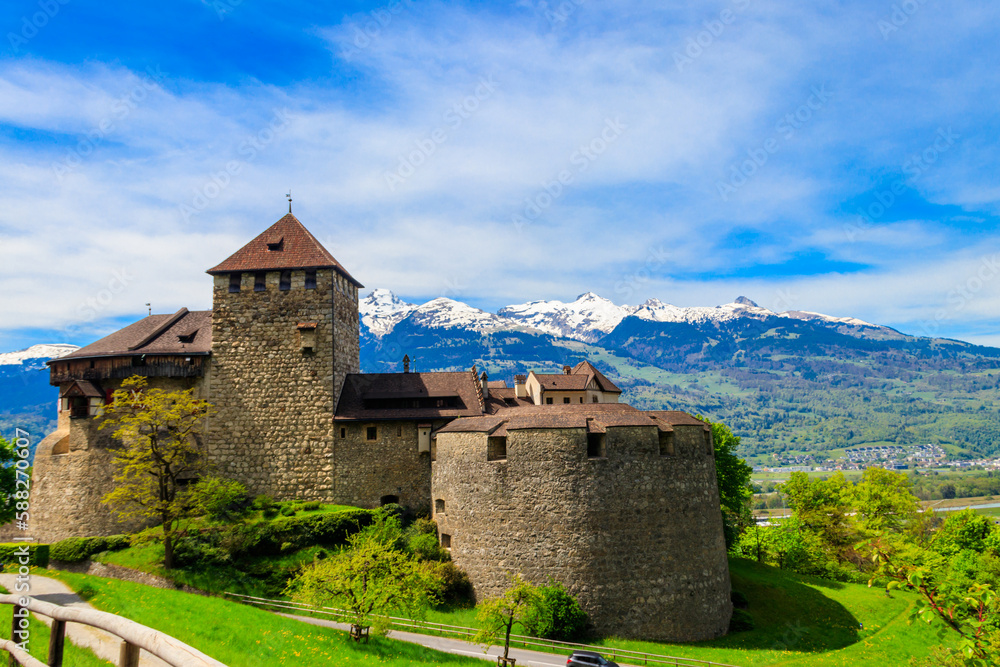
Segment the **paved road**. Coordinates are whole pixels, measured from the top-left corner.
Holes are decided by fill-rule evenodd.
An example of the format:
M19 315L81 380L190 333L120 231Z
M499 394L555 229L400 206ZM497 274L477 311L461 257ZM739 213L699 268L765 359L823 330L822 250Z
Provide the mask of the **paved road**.
M473 657L492 661L495 665L496 657L503 654L503 648L494 646L487 652L483 652L483 646L459 640L392 630L387 634L391 638L414 643L445 652ZM515 658L518 667L565 667L568 654L562 655L512 648L508 652L509 657ZM288 614L281 615L315 625L334 628L347 631L350 625L319 619Z
M100 658L117 665L122 640L108 632L89 626L76 623L66 623L66 637L75 645L89 649ZM25 592L35 599L69 607L93 608L90 604L84 601L67 586L60 581L46 577L32 574L30 578L30 590ZM169 667L168 663L142 650L140 654L140 667ZM0 574L0 585L13 592L16 584L16 576L12 574ZM37 658L45 655L47 647L39 646L37 642L32 642L33 652ZM34 615L51 627L52 621L49 617Z

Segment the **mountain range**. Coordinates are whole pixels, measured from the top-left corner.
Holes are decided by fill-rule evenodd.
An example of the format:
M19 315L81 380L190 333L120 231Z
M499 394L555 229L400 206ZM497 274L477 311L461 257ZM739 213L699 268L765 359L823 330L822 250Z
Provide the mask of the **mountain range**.
M404 354L410 357L413 371L460 370L475 364L495 379L513 380L513 375L531 370L557 372L564 366L588 358L623 389L623 400L643 409L678 409L725 421L744 441L744 454L761 463L771 458L810 455L820 461L846 447L877 444L941 443L954 456L1000 454L1000 350L952 340L917 337L862 320L804 311L773 312L744 297L716 307L678 307L653 299L638 305L618 305L589 291L571 302L537 301L507 306L491 313L443 296L421 304L406 303L388 290L376 289L360 301L361 366L364 372L400 372ZM26 350L0 355L0 426L5 434L15 422L43 431L54 426L54 390L48 386L44 360L76 349L68 345L37 345Z

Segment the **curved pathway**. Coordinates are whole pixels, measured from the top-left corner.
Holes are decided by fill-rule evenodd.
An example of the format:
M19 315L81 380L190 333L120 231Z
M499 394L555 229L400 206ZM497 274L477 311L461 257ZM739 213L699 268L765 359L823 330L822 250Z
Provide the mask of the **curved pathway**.
M66 638L77 646L89 649L101 659L117 665L122 640L108 632L89 626L76 623L66 623ZM60 581L32 573L30 577L30 590L23 593L36 599L68 607L93 608L90 604L83 600L69 587ZM170 667L167 663L143 650L140 654L140 667ZM0 584L12 593L15 591L16 577L13 573L0 574ZM36 615L39 620L51 626L52 618ZM44 652L48 647L38 647ZM41 660L44 655L35 655Z

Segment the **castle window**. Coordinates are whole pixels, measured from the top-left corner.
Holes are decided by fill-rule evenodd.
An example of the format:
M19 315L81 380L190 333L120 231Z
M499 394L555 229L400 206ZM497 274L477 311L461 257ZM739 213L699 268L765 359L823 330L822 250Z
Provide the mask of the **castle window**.
M266 272L256 272L255 275L254 291L266 291Z
M89 399L85 396L75 396L70 398L70 408L71 418L85 418L89 416Z
M707 455L711 456L714 454L714 450L712 441L711 432L707 430L704 433L704 441Z
M282 251L283 249L283 237L271 241L267 243L267 248L269 252Z
M565 404L569 404L571 399L569 398L571 397L564 397L563 399L563 403Z
M286 271L281 271L279 283L279 291L287 291L291 289L291 271L285 270Z
M399 500L398 496L394 495L385 495L380 498L380 505L383 506L391 504L398 504Z
M397 430L397 437L402 437L402 425L398 425Z
M598 397L596 395L592 397L592 403L598 403L599 401Z
M487 443L487 460L491 461L506 460L507 456L507 440L506 436L489 436Z
M317 289L317 275L316 270L305 270L305 283L304 285L305 289Z
M346 438L346 429L345 427L341 427L340 432L340 438L342 439Z
M445 501L442 499L435 499L435 514L441 514L445 513Z
M579 403L583 403L584 401L583 397L580 397L579 399Z
M241 288L241 278L242 274L238 272L230 273L229 290L230 293L236 293L240 292Z
M447 549L451 549L451 535L442 533L440 537L441 539L441 547Z
M546 404L553 404L553 398L551 397L547 397L546 400Z
M373 426L366 427L366 439L369 441L374 441L378 439L377 427Z
M659 431L659 453L661 456L674 455L675 451L674 444L674 432Z
M588 458L602 458L606 456L605 443L605 433L587 433L587 452Z

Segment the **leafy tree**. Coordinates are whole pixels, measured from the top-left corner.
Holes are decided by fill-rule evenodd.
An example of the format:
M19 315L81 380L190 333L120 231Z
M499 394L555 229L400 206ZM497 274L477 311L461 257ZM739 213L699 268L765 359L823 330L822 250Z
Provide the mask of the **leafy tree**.
M794 472L790 474L788 482L781 485L780 490L788 496L789 504L806 536L815 538L816 547L838 563L856 560L853 547L859 537L850 519L853 492L851 485L839 470L827 480L811 479L806 473Z
M542 598L542 604L540 614L531 624L530 633L538 637L563 641L577 641L587 632L588 618L576 599L568 592L561 582L550 579L548 584L539 588Z
M961 511L951 513L945 521L933 541L933 549L945 556L951 557L964 550L980 552L987 548L987 541L995 530L991 520L987 517L977 513L971 507Z
M911 481L903 474L876 467L869 467L864 471L862 480L854 487L854 504L857 511L858 522L862 529L875 533L883 531L897 532L908 522L913 520L920 511L919 499L911 493Z
M403 539L398 517L380 513L371 525L347 538L348 548L336 555L314 564L291 582L286 590L294 599L314 605L330 605L347 611L351 626L350 636L357 641L367 639L369 627L378 634L384 633L388 626L390 612L400 609L417 618L436 600L441 583L434 573L434 568L423 565L413 556L399 549Z
M16 439L8 440L0 434L0 524L5 524L13 520L17 513L18 491L16 483L17 475L15 448Z
M477 616L480 627L472 642L486 644L487 649L498 642L501 634L504 638L504 647L503 662L509 664L508 658L510 637L514 625L517 624L528 631L545 612L544 599L540 590L517 574L512 577L510 587L499 597L489 599L480 604Z
M111 404L105 407L103 428L114 428L113 436L119 443L113 461L115 488L101 500L123 519L157 520L161 522L164 551L164 565L168 570L174 566L174 541L179 522L193 511L191 495L184 491L185 481L197 477L208 465L196 436L204 418L211 413L210 403L193 397L193 389L169 391L157 388L147 389L146 377L134 376L125 380L113 394Z
M214 521L231 523L244 517L248 514L252 506L252 501L244 484L235 480L212 476L200 479L192 490L192 501L194 507Z
M734 453L740 445L740 438L734 435L723 422L712 423L702 417L698 417L711 425L713 439L717 481L726 534L727 545L732 545L744 529L752 523L753 519L750 503L753 495L753 488L751 480L752 467Z

